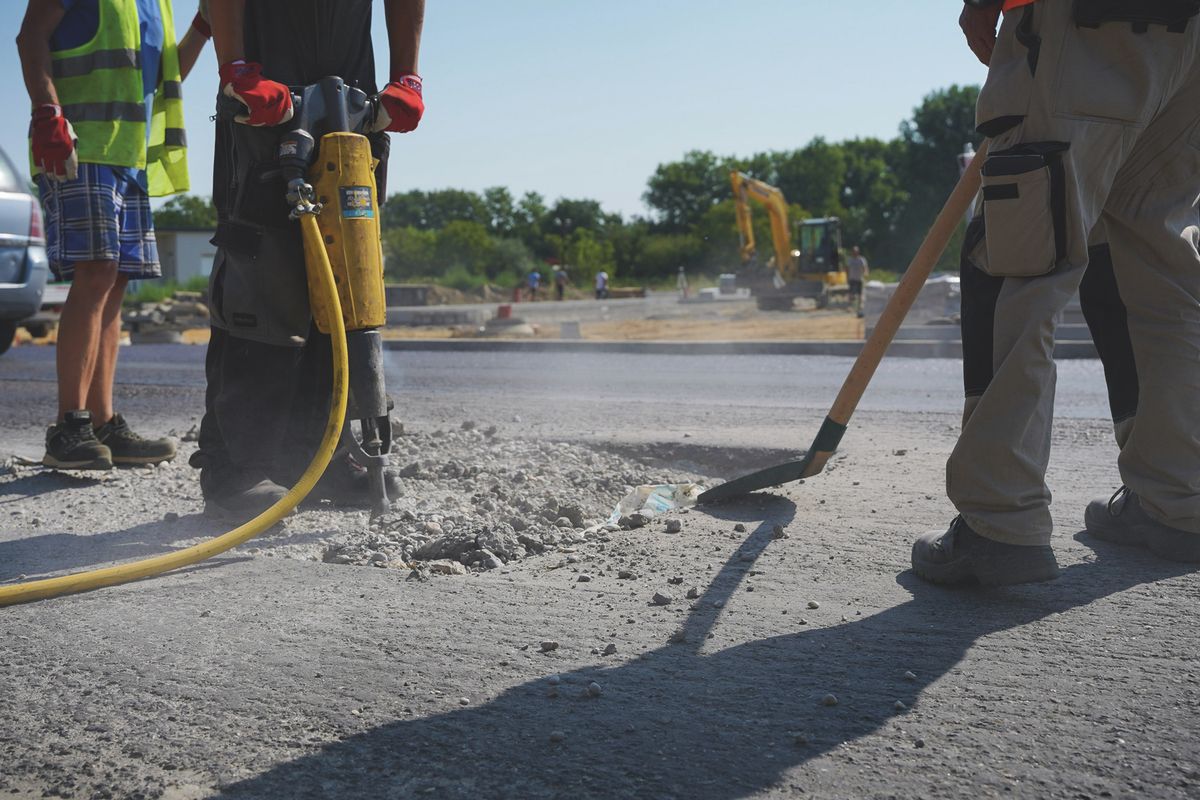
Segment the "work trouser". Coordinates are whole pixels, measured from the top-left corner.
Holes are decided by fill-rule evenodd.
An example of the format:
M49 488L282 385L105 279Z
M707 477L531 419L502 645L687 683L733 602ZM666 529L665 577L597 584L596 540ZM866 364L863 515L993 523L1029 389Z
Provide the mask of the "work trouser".
M1153 517L1173 527L1200 533L1200 415L1194 410L1200 393L1200 235L1193 208L1200 184L1200 21L1194 19L1182 30L1155 24L1138 33L1128 22L1109 22L1097 28L1078 27L1072 19L1072 0L1045 0L1006 15L978 107L979 129L993 139L984 171L983 208L986 236L969 254L976 267L1003 280L995 303L991 381L975 404L947 466L947 494L971 527L988 538L1013 544L1046 545L1052 529L1045 475L1050 449L1055 370L1052 358L1055 318L1079 287L1088 259L1089 233L1102 221L1108 234L1119 292L1125 303L1139 382L1137 415L1119 459L1122 477Z
M1123 447L1131 432L1137 409L1138 387L1136 364L1128 329L1126 309L1120 297L1114 273L1110 248L1103 236L1089 249L1089 262L1079 287L1080 307L1103 368L1115 438L1119 447ZM988 275L974 265L966 255L983 235L983 218L976 217L969 228L960 264L961 288L961 330L963 345L963 371L965 396L964 421L972 414L980 396L986 391L993 377L993 334L995 323L995 307L1005 279Z

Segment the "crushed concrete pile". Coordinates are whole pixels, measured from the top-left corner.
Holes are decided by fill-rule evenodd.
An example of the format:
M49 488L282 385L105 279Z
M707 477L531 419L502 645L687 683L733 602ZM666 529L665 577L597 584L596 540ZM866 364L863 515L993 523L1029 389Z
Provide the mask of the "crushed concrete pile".
M394 442L393 456L403 488L390 513L370 522L357 515L357 524L323 540L319 558L329 563L398 567L423 566L435 572L455 573L496 568L516 560L606 539L615 530L647 524L650 519L622 520L620 525L606 522L616 503L637 485L693 479L690 475L668 474L619 456L572 443L502 439L492 427L482 431L467 421L460 430L401 435Z

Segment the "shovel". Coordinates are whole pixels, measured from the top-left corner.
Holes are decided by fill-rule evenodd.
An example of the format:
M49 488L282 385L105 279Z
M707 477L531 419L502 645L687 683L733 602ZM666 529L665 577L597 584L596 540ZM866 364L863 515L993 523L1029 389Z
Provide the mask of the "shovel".
M699 496L698 503L703 504L723 501L752 492L820 474L840 443L852 415L901 324L980 188L982 165L987 156L988 144L986 140L964 173L928 232L845 380L838 395L811 446L802 459L770 467L732 480L708 490Z

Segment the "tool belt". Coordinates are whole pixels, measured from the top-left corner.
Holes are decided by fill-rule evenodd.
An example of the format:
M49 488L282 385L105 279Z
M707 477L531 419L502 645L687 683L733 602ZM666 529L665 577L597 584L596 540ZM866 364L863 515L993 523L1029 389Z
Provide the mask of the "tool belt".
M1145 33L1151 25L1164 25L1169 33L1184 33L1191 19L1200 13L1200 0L1074 0L1073 15L1075 23L1081 27L1096 28L1107 22L1118 22L1131 23L1134 33Z

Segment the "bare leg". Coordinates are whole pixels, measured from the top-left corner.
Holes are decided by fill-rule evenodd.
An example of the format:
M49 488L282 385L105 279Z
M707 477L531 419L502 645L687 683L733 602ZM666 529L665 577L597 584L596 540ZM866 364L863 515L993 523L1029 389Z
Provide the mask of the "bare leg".
M56 360L58 383L58 421L63 421L66 412L85 408L98 357L105 307L117 277L117 264L113 260L77 263L71 288L60 318L56 352Z
M93 424L98 427L109 421L113 415L113 394L115 371L120 342L121 318L121 306L128 278L118 274L104 304L95 367L88 389L86 407L92 414Z

